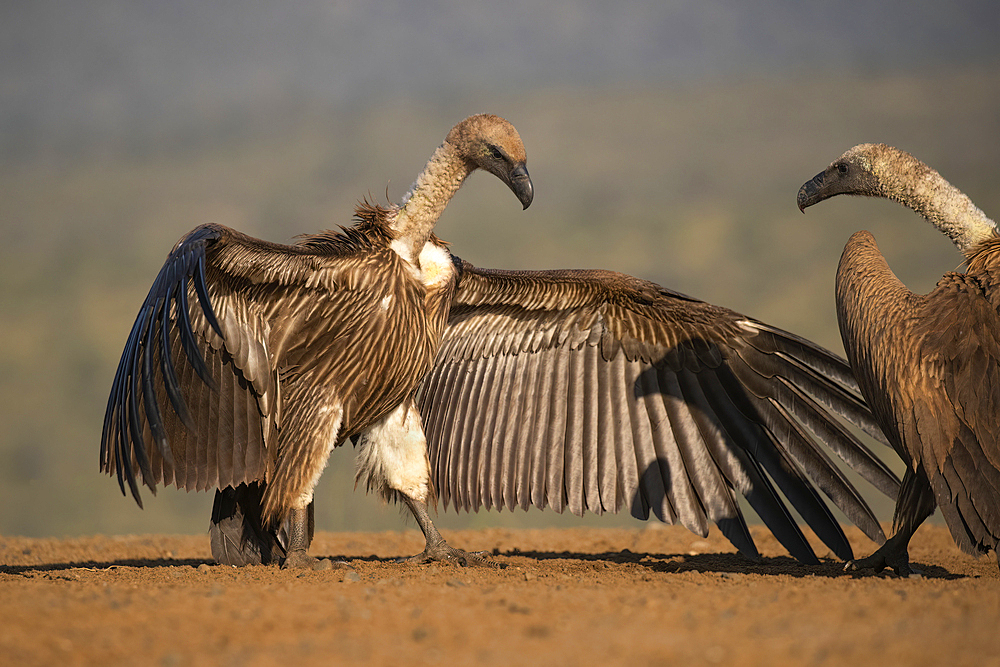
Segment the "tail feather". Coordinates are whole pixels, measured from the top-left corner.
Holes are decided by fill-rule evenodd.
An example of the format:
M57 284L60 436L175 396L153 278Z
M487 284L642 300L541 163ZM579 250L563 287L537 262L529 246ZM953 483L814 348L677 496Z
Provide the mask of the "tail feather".
M220 564L239 566L259 564L276 564L285 558L288 541L288 527L285 522L276 530L265 526L262 515L262 504L265 486L264 482L254 482L216 491L210 528L211 547L213 556ZM314 532L314 520L313 505L309 504L308 517L308 537L311 544Z

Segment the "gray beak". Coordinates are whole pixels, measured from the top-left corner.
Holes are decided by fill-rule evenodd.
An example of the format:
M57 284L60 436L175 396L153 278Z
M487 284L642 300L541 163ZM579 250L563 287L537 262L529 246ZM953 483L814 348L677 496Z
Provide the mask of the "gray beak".
M525 165L520 163L511 173L510 176L509 187L523 205L523 209L527 209L533 200L533 185Z
M814 177L802 185L797 194L797 204L802 213L807 207L822 201L829 197L823 191L825 172L820 172Z

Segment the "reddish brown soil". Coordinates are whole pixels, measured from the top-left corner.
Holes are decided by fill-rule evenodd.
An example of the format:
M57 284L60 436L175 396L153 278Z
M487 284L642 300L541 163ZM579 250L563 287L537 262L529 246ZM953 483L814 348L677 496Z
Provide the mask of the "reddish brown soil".
M911 560L924 571L921 578L843 574L840 563L825 558L819 566L803 566L785 556L763 528L754 533L766 560L756 565L739 556L717 532L704 541L679 528L657 526L649 529L491 530L455 532L446 536L456 546L494 550L497 568L398 565L392 558L422 549L419 533L319 533L312 553L349 559L355 570L285 571L269 567L230 568L211 563L207 536L143 536L40 539L0 538L0 663L12 665L316 665L339 664L493 665L686 664L767 665L1000 665L1000 577L993 557L976 560L959 552L942 526L922 527L911 545ZM858 554L869 553L871 544L856 531L849 533Z

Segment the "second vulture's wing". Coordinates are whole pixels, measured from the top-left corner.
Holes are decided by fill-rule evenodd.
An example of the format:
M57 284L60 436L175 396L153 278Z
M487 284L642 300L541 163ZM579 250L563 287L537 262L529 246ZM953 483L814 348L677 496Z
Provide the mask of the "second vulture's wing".
M866 501L826 452L832 451L884 494L894 497L900 482L847 428L843 419L882 439L845 361L809 341L743 316L626 275L603 271L517 272L479 269L461 262L461 281L435 365L421 385L418 398L427 435L432 477L445 507L453 503L456 509L549 507L576 513L627 510L645 520L651 510L662 522L679 523L703 537L711 520L744 555L760 558L737 501L739 492L793 556L807 563L817 559L790 511L789 504L840 559L853 558L850 545L820 490L873 540L883 543L885 535Z

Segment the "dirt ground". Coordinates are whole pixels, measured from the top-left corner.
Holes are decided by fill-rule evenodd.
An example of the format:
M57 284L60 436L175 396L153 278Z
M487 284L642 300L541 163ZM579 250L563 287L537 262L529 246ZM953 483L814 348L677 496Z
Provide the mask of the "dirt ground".
M924 575L903 580L892 575L847 575L836 560L824 558L819 566L802 566L785 555L763 527L753 533L766 560L755 564L739 556L717 532L703 540L681 528L654 525L641 529L486 530L453 532L445 536L459 547L492 550L497 568L398 565L393 558L422 550L420 533L317 533L313 554L348 559L354 570L284 571L271 567L227 568L211 562L207 536L152 535L50 539L0 538L0 663L12 665L300 665L355 664L476 665L703 664L748 665L1000 665L1000 576L993 556L977 560L958 552L944 526L924 526L911 543L911 559ZM857 531L849 532L856 554L868 554L873 545Z

